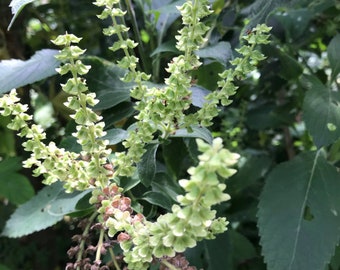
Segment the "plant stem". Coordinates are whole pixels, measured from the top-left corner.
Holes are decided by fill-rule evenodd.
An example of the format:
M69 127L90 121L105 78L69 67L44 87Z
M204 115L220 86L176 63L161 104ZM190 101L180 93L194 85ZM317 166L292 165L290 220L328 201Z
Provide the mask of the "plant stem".
M77 256L77 262L80 262L82 260L82 256L84 251L85 243L86 236L87 236L91 225L93 221L96 217L98 213L96 212L94 212L90 217L87 225L86 226L84 231L82 235L82 239L80 244L80 248L78 253ZM80 266L77 266L77 270L80 270Z
M161 263L163 264L171 270L181 270L177 268L167 261L166 260L162 260Z
M109 251L111 258L116 270L121 270L121 269L117 261L116 257L112 248L110 246ZM104 236L106 241L109 240L108 236L106 235Z
M96 254L95 261L100 261L101 254L101 250L103 245L104 233L104 229L101 229L100 232L99 240L98 241Z

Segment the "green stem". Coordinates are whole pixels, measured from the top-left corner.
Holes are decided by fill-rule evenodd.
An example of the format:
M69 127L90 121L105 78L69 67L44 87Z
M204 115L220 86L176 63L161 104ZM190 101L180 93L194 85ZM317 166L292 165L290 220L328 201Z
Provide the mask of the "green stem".
M82 260L83 252L84 252L86 236L88 235L89 230L92 223L96 217L98 213L96 212L94 212L90 217L87 225L86 226L84 231L82 235L82 239L80 244L80 248L78 253L77 256L77 262L80 262ZM79 270L81 269L80 266L77 266L77 270Z
M95 261L100 261L101 254L101 250L103 245L104 233L104 229L101 229L100 232L99 240L98 241L96 254Z
M114 265L116 270L121 270L121 269L117 261L116 257L112 248L110 246L109 250L110 256ZM107 235L105 235L105 240L108 241L109 239Z
M167 261L163 259L161 262L161 263L171 270L181 270L177 268Z

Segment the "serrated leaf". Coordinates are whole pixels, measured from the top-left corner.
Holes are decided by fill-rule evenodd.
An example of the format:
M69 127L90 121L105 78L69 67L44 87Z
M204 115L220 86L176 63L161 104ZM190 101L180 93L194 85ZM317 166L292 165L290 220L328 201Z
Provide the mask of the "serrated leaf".
M196 55L202 58L208 58L213 59L225 66L226 66L227 62L232 58L232 51L231 46L229 42L222 41L211 46L205 47L195 52Z
M150 203L154 205L156 205L168 210L169 211L170 211L173 204L172 200L167 196L163 193L158 192L154 191L150 191L145 193L144 193L141 199Z
M14 16L13 17L7 29L9 31L16 18L24 7L28 4L36 0L12 0L9 6L11 7L11 11Z
M91 65L91 68L89 72L86 76L88 86L91 91L96 92L97 98L101 101L93 108L96 110L102 110L114 107L115 106L122 102L130 100L130 90L134 83L125 83L120 79L125 76L126 70L120 68L116 65L106 60L102 59L98 57L86 57L83 61L86 65Z
M204 127L195 126L191 127L193 131L191 132L190 132L186 129L179 129L172 135L169 137L175 137L194 138L198 138L202 139L207 142L211 144L213 138L210 131L206 128Z
M338 92L333 91L327 87L314 76L305 76L303 81L309 90L306 93L303 105L303 116L307 129L310 133L316 146L319 147L326 146L337 140L340 136L340 96Z
M0 196L8 199L12 203L17 205L22 204L31 198L34 194L34 190L31 184L27 178L20 174L16 172L21 169L21 165L20 160L17 156L12 158L8 158L0 162Z
M141 161L137 164L137 169L139 178L142 184L146 186L146 187L150 186L154 178L156 171L156 154L159 144L148 144L150 145L146 146L146 151L142 157Z
M340 72L340 49L339 51L340 43L340 34L335 35L329 44L327 50L328 57L329 61L332 71L331 77L331 81L334 81L337 77L337 76Z
M58 54L58 50L47 49L43 49L36 52L30 59L25 61L14 59L8 60L4 60L0 62L0 93L7 92L14 88L16 88L44 79L57 73L55 69L59 66L60 62L56 59L55 60L55 55Z
M340 188L340 176L335 167L329 164L319 152L311 152L302 154L287 162L278 165L269 175L260 198L258 209L258 223L261 239L262 250L268 269L283 270L316 270L323 269L333 254L340 237L340 198L338 192Z
M77 203L80 198L86 194L81 192L77 192L70 194L65 194L62 182L56 182L50 186L46 186L27 202L18 207L7 222L1 235L15 238L24 236L51 226L63 219L63 215L74 212Z

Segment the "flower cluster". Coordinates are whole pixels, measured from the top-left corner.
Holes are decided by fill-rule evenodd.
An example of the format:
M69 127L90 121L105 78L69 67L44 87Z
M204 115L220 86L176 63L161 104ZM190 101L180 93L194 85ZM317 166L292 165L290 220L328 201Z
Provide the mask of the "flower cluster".
M20 104L15 89L0 99L1 115L6 116L13 115L13 121L7 126L11 129L18 131L19 136L26 137L27 141L23 143L24 149L31 152L31 156L23 163L26 168L36 167L33 172L35 176L44 175L44 184L50 184L59 180L63 182L65 189L69 192L75 189L80 190L84 190L92 186L105 187L113 173L107 169L107 157L111 151L106 149L106 142L100 139L105 134L103 130L104 126L104 122L98 122L102 119L87 106L94 106L97 102L93 93L85 93L88 91L85 80L80 77L88 72L89 67L84 65L80 60L76 60L85 52L77 46L71 44L77 43L81 40L70 33L57 38L54 43L65 47L56 58L66 63L57 70L63 75L70 72L72 76L62 87L69 96L68 101L64 104L76 112L71 116L77 124L77 132L73 134L77 139L82 148L81 154L67 151L62 148L58 148L53 141L47 145L42 141L47 137L41 126L35 124L29 125L28 122L33 118L26 113L28 106Z
M205 96L207 101L201 109L197 113L195 117L203 127L212 125L213 118L217 116L219 112L218 105L228 106L231 103L230 96L234 95L238 87L235 84L235 80L242 80L249 74L256 69L257 64L261 61L265 59L265 57L260 51L256 49L256 45L267 44L270 42L268 33L272 28L264 24L256 26L248 35L241 37L248 43L235 50L241 55L230 62L233 67L226 70L218 75L222 78L218 82L219 89Z
M110 16L112 20L113 25L103 30L105 35L117 35L118 39L110 49L114 51L122 49L125 55L117 64L121 67L130 70L124 77L124 81L135 81L135 86L131 91L131 96L137 100L136 109L140 112L136 117L137 121L136 128L130 131L129 136L123 144L128 152L116 153L117 160L115 160L116 170L115 174L121 176L133 174L133 164L139 162L145 151L144 146L154 139L154 134L159 130L161 138L166 138L183 125L189 126L188 121L183 121L186 117L185 113L189 108L191 104L191 93L190 89L192 79L189 73L190 71L199 67L201 63L198 58L194 53L205 41L204 35L209 29L201 20L211 13L208 0L202 0L186 1L183 5L178 8L181 13L184 27L179 31L179 35L176 36L177 42L176 46L183 54L173 59L166 70L170 75L165 81L166 87L162 88L153 87L149 88L143 83L151 77L143 72L136 70L138 59L130 51L138 45L131 39L124 39L124 35L130 29L122 23L125 12L119 8L119 1L109 1L101 0L94 3L99 6L104 6L104 10L98 17L104 19Z
M156 222L147 221L142 214L133 214L131 207L131 200L122 195L122 190L114 184L103 190L94 191L90 202L98 205L98 211L101 215L100 219L107 229L110 237L116 236L124 252L124 259L128 264L129 269L136 269L140 270L147 269L154 258L173 257L178 253L185 251L189 247L194 247L199 240L206 239L211 239L226 230L228 223L225 218L216 218L216 212L210 208L214 205L230 199L229 195L223 192L227 186L220 182L220 177L227 178L237 172L230 167L236 163L239 156L224 149L220 138L215 138L211 146L201 140L197 140L198 148L202 153L199 157L199 165L189 168L190 179L183 179L178 182L185 191L185 195L179 195L177 199L179 204L173 205L172 212L158 217Z

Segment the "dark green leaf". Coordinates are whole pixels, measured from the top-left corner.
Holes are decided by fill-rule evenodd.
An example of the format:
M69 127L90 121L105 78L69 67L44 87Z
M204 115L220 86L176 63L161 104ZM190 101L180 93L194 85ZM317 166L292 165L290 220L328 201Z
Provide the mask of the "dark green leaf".
M122 188L123 188L124 192L128 191L139 184L141 181L138 175L138 172L135 172L133 176L129 177L122 177L120 180L119 186Z
M16 172L22 168L19 157L14 157L10 158L4 160L0 162L0 196L8 199L12 203L17 205L22 204L31 198L34 194L34 190L31 184L28 179L24 176Z
M194 87L193 85L190 89L192 92L192 104L197 107L202 108L203 106L207 101L205 98L205 96L211 92L201 86L195 85Z
M98 57L86 57L83 61L86 65L91 65L91 68L89 72L86 76L89 89L97 94L97 98L101 101L94 107L97 110L101 110L110 108L122 102L130 100L130 90L134 84L130 83L124 83L121 79L127 71L120 68L116 65L110 62L105 60Z
M201 58L209 58L215 60L225 66L230 59L231 61L232 55L232 50L229 42L225 42L223 41L208 47L206 47L197 51L196 50L196 55L200 57Z
M299 38L304 34L305 34L307 28L313 16L312 12L308 9L304 8L302 9L290 10L286 12L284 12L276 13L273 17L280 22L280 23L284 29L285 30L286 38L289 43Z
M170 211L173 204L172 200L167 196L163 193L158 192L154 191L147 191L149 192L144 193L141 199L142 200L149 202L150 204L159 206L169 211Z
M213 138L210 131L206 128L197 126L195 126L191 127L193 131L191 132L190 132L186 129L181 129L177 130L175 134L174 134L169 137L175 137L194 138L199 138L204 140L209 143L212 143L212 140Z
M30 59L25 61L14 59L8 60L4 60L0 62L0 93L8 92L12 89L27 85L40 80L44 79L53 75L57 73L55 69L59 66L60 62L54 58L57 53L58 55L58 50L44 49L43 50L37 51Z
M224 72L225 68L221 63L217 62L214 62L207 64L200 67L192 72L194 78L197 78L197 84L207 89L212 91L216 90L217 86L217 81L221 79L220 78L218 74Z
M232 252L233 261L235 269L237 269L246 262L256 257L257 255L256 251L253 245L246 237L232 229L229 229L228 231L230 242L231 242Z
M101 138L104 140L108 140L109 141L109 145L114 145L119 143L126 139L128 132L122 129L116 128L112 128L114 129L106 130L107 134Z
M340 176L335 167L331 166L319 152L304 153L289 161L278 165L269 175L260 198L258 214L258 225L260 233L263 254L269 269L282 270L300 270L323 269L333 254L340 237L340 198L338 192L340 188Z
M173 138L169 144L164 144L162 150L162 152L166 167L167 167L169 172L177 179L182 172L183 166L183 162L186 157L187 154L186 147L181 138Z
M180 185L176 182L165 173L157 173L155 177L155 181L153 181L152 186L153 191L164 193L168 196L174 201L177 201L177 196L181 194L183 194L183 189L179 186Z
M146 147L146 151L143 156L141 160L137 165L137 169L139 178L142 184L146 186L146 187L150 186L154 178L156 171L156 155L157 149L159 145L157 144L150 144Z
M228 189L233 193L237 193L241 192L245 188L257 182L256 181L260 178L264 177L268 170L271 164L271 160L269 156L263 155L257 156L252 156L245 161L238 170L238 172L228 180Z
M165 42L159 45L150 55L152 57L160 53L167 52L175 53L178 54L179 52L175 45L176 45L176 41L175 40L172 40Z
M320 82L316 77L310 76L305 76L303 81L309 89L306 94L303 105L303 114L307 129L313 138L314 142L317 147L327 146L337 140L340 136L340 96L338 92L333 91Z
M327 54L332 71L331 77L331 81L334 81L337 77L337 76L340 72L340 34L337 34L331 41L328 46L327 50Z

